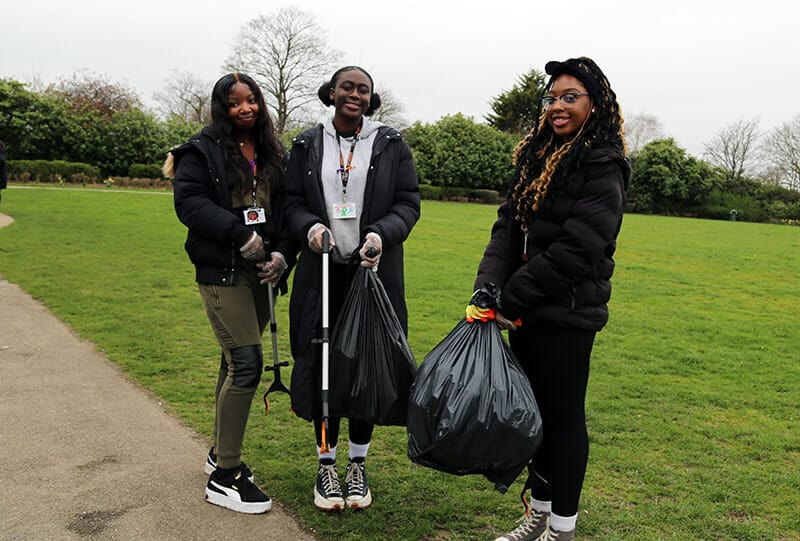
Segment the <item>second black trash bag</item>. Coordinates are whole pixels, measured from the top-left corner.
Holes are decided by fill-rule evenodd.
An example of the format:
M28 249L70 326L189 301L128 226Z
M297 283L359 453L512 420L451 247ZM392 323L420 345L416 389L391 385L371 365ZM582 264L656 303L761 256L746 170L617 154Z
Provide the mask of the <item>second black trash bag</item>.
M494 321L469 323L463 319L425 358L418 372L409 404L408 425L408 456L415 463L456 475L481 474L494 483L497 490L504 493L527 465L541 441L541 417L529 382Z
M358 419L379 425L405 425L410 391L416 372L417 366L401 325L377 274L363 265L356 272L332 334L330 377L331 415Z

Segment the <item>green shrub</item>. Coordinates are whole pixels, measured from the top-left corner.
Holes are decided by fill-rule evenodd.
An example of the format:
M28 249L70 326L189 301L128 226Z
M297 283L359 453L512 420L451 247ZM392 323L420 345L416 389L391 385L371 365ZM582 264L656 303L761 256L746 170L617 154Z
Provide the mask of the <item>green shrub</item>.
M705 203L691 209L697 217L725 220L730 220L731 210L737 210L737 221L760 222L770 221L769 211L766 206L753 196L715 190L710 193Z
M46 182L93 183L100 179L100 171L98 167L89 164L76 162L39 160L11 160L7 162L9 178L14 180Z
M451 201L469 201L473 190L469 188L456 187L450 186L441 186L440 191L442 200Z
M500 201L500 196L498 191L494 190L481 189L477 189L472 192L472 198L481 203L488 204L498 204Z
M441 200L441 188L437 186L433 186L429 184L419 184L419 190L421 198L425 200Z
M444 117L434 124L422 124L418 122L411 127L405 130L404 134L413 152L418 174L422 182L436 186L472 189L502 189L507 183L513 172L512 157L517 138L507 133L501 132L490 126L476 122L470 117L459 114ZM470 197L466 194L453 197Z
M106 181L106 183L109 187L130 188L146 188L169 189L172 187L172 181L156 178L109 177Z
M133 178L142 178L161 179L162 177L161 164L145 164L133 163L129 168L128 173L128 177Z

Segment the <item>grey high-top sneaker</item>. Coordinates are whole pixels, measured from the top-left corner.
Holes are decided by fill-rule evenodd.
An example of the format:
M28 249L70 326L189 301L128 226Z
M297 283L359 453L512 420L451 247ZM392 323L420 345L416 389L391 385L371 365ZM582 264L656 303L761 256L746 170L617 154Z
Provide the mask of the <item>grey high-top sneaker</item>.
M530 508L528 512L520 519L521 523L518 527L511 532L497 538L495 541L534 541L540 538L543 533L547 531L550 513L546 512L540 512Z
M575 529L566 532L554 530L548 525L546 531L541 534L535 541L575 541Z

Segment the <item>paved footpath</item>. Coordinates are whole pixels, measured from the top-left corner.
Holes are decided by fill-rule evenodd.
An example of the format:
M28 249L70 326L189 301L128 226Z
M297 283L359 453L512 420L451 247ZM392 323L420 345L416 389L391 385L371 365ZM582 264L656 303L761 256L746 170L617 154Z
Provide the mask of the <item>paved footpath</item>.
M114 365L17 286L0 279L0 476L4 487L0 494L0 540L216 540L220 539L313 540L274 500L272 511L262 515L243 515L204 502L204 463L208 443L163 409L157 399L133 383ZM0 227L12 221L0 214Z

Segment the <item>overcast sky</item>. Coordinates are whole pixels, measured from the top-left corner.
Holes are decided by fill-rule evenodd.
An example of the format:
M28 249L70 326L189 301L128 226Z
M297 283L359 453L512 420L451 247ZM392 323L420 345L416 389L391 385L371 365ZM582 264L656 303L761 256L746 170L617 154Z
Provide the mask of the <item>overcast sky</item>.
M3 0L0 10L0 75L26 82L37 78L46 84L84 69L132 86L149 106L154 92L161 90L170 71L182 68L212 82L222 73L221 67L241 26L250 19L289 5L314 14L330 46L343 52L343 63L363 65L372 75L378 87L388 87L405 106L409 121L433 122L456 111L483 121L492 98L515 83L519 75L534 67L542 71L546 61L583 55L592 57L604 70L617 94L624 114L645 113L658 117L668 135L697 157L718 130L737 120L760 118L762 130L769 130L800 113L800 6L792 0L673 0L668 2L595 0L524 1L422 0L336 2L316 0L270 1L233 0Z

